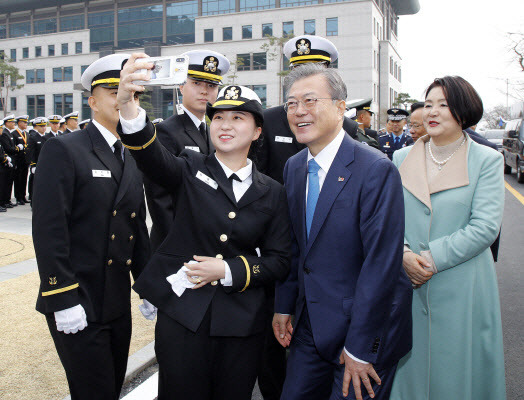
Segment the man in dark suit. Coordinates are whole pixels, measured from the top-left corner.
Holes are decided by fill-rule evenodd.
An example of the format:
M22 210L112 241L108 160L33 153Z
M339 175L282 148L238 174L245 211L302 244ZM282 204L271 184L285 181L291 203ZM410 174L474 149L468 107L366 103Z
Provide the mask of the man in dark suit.
M37 163L41 149L47 139L45 135L46 131L47 123L47 119L44 117L38 117L33 120L33 125L34 129L29 132L29 136L28 143L26 151L26 161L29 165L30 173L29 177L28 188L30 200L32 203L32 192Z
M347 88L336 71L313 65L306 65L291 72L286 79L288 120L297 140L308 147L289 160L283 172L293 230L294 255L289 276L283 283L277 283L273 326L277 339L285 346L291 344L286 378L281 399L324 399L361 398L360 391L377 399L388 399L397 363L411 348L411 310L412 288L402 266L404 226L403 197L400 175L391 162L383 155L351 139L342 128ZM296 317L291 328L291 315Z
M196 50L183 53L189 57L188 79L186 83L179 87L184 99L181 106L182 114L174 115L155 125L158 139L171 153L177 156L184 150L188 149L208 155L214 152L205 118L206 107L207 103L214 103L217 97L220 82L229 69L229 60L221 54L208 50ZM144 182L148 208L153 223L150 236L152 251L156 250L166 237L174 217L174 205L177 199L164 188L145 177Z
M11 198L16 171L18 156L24 152L24 146L16 142L14 135L15 129L15 115L9 115L3 119L4 124L4 128L0 137L0 143L2 146L4 151L11 159L11 163L14 167L9 169L5 175L3 185L2 198L0 198L0 204L5 208L12 208L18 205L16 203L12 203Z
M28 140L29 139L27 130L29 115L23 115L16 118L17 126L13 133L13 137L17 145L20 144L23 146L23 151L18 152L15 159L16 167L14 179L14 191L17 205L24 205L29 202L26 198L26 194L28 174L28 167L29 165L26 160L26 155Z
M125 376L131 333L130 291L131 287L130 272L137 278L149 259L149 240L145 223L145 203L141 176L129 152L123 148L116 131L119 116L116 98L121 66L129 55L120 54L102 57L87 68L82 77L82 86L91 92L89 104L94 114L93 122L84 130L47 140L39 157L34 184L33 215L33 238L41 283L36 308L45 315L52 338L66 373L72 399L118 399Z
M394 151L407 146L414 144L412 137L404 133L404 127L406 124L406 120L409 115L409 113L405 110L397 108L392 108L387 110L388 120L388 126L392 129L385 134L380 136L379 137L379 142L380 150L388 156L391 161Z

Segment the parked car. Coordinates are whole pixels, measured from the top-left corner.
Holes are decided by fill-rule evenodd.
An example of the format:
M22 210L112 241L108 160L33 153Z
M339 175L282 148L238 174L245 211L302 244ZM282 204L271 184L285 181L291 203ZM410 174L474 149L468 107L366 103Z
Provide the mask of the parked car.
M503 129L490 129L481 133L484 138L488 140L497 146L498 151L502 152L503 142L503 137L505 130Z
M507 122L504 130L503 139L504 171L505 174L509 174L512 172L512 168L517 170L517 179L519 183L524 183L524 126L523 119L516 119Z

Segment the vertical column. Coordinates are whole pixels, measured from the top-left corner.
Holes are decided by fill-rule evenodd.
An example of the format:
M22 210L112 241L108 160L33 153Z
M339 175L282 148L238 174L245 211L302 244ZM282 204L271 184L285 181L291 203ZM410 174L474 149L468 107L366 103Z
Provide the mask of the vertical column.
M6 16L6 38L9 38L10 36L10 16L9 12Z
M235 0L235 12L240 12L240 0Z
M167 5L166 0L163 0L163 7L162 26L162 42L163 44L167 44Z
M57 7L56 19L57 23L57 32L60 32L61 27L60 26L60 15L61 7L59 4Z
M30 35L33 36L34 34L34 10L31 10L30 13Z
M88 11L89 1L87 1L85 2L84 11L84 26L87 30L89 28L88 21Z
M202 15L203 9L203 4L202 6L203 0L198 0L198 16L202 16L203 14Z
M112 0L114 1L114 41L113 45L116 49L118 46L118 6L116 0Z

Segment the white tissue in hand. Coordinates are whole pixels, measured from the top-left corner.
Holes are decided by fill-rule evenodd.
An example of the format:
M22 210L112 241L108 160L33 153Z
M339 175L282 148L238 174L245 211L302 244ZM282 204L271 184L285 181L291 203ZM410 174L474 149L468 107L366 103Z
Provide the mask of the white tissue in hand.
M175 294L179 297L183 294L186 288L193 288L196 284L189 281L187 274L185 273L189 271L188 267L183 266L178 272L167 277L166 280L170 283ZM192 260L187 263L190 264L194 264L198 262Z

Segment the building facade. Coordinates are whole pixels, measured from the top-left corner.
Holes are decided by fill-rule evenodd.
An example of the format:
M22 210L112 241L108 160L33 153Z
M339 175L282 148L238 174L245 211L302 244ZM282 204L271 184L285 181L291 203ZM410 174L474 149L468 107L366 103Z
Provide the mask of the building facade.
M268 36L281 37L288 35L315 34L329 38L337 47L340 54L336 66L348 86L349 99L373 97L373 109L379 119L381 110L388 109L401 89L402 69L397 40L398 15L415 14L419 8L418 0L215 0L150 1L147 6L141 1L106 0L90 1L59 1L9 0L0 3L0 52L16 66L24 77L24 87L11 93L5 105L6 112L33 116L57 113L63 115L74 110L80 110L82 119L91 117L86 96L79 85L81 73L89 64L101 56L116 52L144 51L151 56L175 55L197 48L207 48L224 54L232 63L231 70L223 81L253 87L268 108L283 102L281 79L277 74L288 67L280 46L270 46ZM173 104L177 96L176 89L158 87L151 91L152 116L165 118L173 113ZM375 126L383 122L376 120Z

